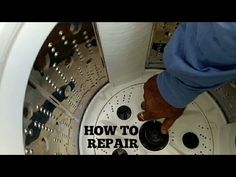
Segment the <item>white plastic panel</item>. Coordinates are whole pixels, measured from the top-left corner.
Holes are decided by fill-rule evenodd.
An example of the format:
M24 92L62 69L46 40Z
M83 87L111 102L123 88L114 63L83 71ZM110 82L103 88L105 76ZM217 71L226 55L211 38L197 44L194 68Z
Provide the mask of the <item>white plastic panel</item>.
M128 82L133 80L141 76L144 71L145 67L145 61L147 57L147 54L151 36L152 27L153 23L144 23L138 22L140 23L97 23L97 25L104 55L105 61L107 68L108 72L109 80L112 84L119 85L117 84Z
M0 81L1 79L1 78L5 63L10 47L14 41L15 38L21 26L21 23L2 23L1 21L0 26L0 60Z
M22 125L22 119L24 99L24 95L26 88L31 69L35 59L44 41L56 23L24 23L15 39L14 43L10 48L2 76L0 88L0 114L1 112L0 121L0 154L24 154L23 136Z
M167 146L163 149L159 151L151 151L146 149L141 143L139 139L139 134L133 136L129 135L125 136L120 133L119 128L121 125L130 127L134 125L140 129L144 122L140 122L137 118L137 114L142 111L140 104L143 100L143 83L150 77L159 71L150 72L148 71L141 77L127 84L123 84L117 87L114 87L110 84L98 93L89 106L84 116L81 126L80 138L79 145L81 154L112 154L116 148L88 148L88 139L96 139L100 138L105 139L109 138L114 140L118 138L125 142L125 139L136 139L137 141L138 148L123 148L129 154L137 154L141 155L148 154L212 154L217 154L234 153L223 144L225 142L224 137L230 136L226 132L223 137L219 136L222 129L226 126L226 122L220 108L215 103L213 99L206 93L201 94L193 103L189 104L184 113L174 124L169 131L169 140ZM85 135L85 126L118 126L115 135ZM193 149L186 147L183 142L182 137L189 132L195 134L199 140L199 144ZM119 119L117 115L117 109L124 105L128 106L131 110L131 117L126 120ZM228 143L233 141L225 141ZM114 142L110 147L114 146ZM218 148L220 144L222 148ZM162 123L163 119L160 120Z

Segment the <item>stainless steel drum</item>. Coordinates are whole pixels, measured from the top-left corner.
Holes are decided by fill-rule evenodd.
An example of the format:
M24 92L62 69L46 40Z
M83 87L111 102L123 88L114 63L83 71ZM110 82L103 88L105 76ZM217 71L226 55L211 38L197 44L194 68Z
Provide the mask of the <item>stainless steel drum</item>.
M110 61L109 56L105 61L101 42L104 38L100 38L96 23L84 22L74 22L72 23L60 23L56 24L44 42L36 58L28 80L28 84L25 93L23 112L23 138L25 149L25 154L53 154L57 155L72 154L97 154L124 155L135 154L139 155L146 154L229 154L236 153L235 142L236 131L233 131L236 119L236 85L234 80L222 87L202 94L188 106L183 116L181 116L171 128L167 137L160 137L158 130L163 119L149 123L137 121L137 114L142 110L140 105L143 100L143 85L149 77L164 70L162 54L165 46L179 24L178 22L165 23L163 22L153 23L149 50L147 58L143 58L146 68L141 76L131 81L119 84L109 83L106 61ZM112 135L98 134L85 135L85 126L101 127L108 126L117 126L116 132ZM122 133L121 126L127 126L132 129L126 134ZM99 139L105 144L101 147L95 145ZM116 73L117 69L111 61L109 67L113 64L113 68ZM88 143L93 140L94 144L90 148ZM33 41L28 45L34 45ZM112 74L112 68L108 69ZM124 47L119 43L120 48ZM120 50L116 48L111 50ZM119 69L122 74L122 68Z

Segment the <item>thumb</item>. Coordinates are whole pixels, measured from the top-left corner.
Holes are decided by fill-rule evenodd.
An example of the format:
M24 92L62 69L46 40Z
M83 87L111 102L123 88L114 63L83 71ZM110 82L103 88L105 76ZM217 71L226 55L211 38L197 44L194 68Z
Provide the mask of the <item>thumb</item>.
M163 123L161 127L161 130L162 134L167 134L170 127L172 126L176 119L172 118L166 118Z

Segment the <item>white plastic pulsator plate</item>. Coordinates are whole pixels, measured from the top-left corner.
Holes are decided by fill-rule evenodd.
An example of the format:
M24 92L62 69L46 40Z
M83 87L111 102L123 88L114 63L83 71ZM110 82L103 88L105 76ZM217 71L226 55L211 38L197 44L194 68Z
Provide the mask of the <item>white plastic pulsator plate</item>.
M178 119L176 121L169 131L169 137L168 144L162 149L158 151L152 151L145 148L140 141L139 136L139 132L135 135L128 134L124 135L119 127L122 126L136 126L140 131L140 127L146 122L142 122L137 119L137 114L142 111L140 104L143 100L143 83L150 77L157 72L146 72L142 77L130 83L121 85L121 86L114 88L110 85L100 91L94 99L93 99L88 107L83 119L80 129L79 145L80 149L80 154L111 154L118 148L114 148L115 139L121 139L124 146L126 139L137 139L137 147L121 148L124 150L130 155L161 154L212 154L219 153L216 146L218 143L218 134L217 129L213 128L217 125L218 129L221 125L225 124L224 117L219 108L207 93L200 95L195 101L188 105L183 115ZM117 128L114 135L107 135L104 133L100 135L85 135L85 126L117 126ZM109 148L88 148L88 139L112 139L114 143L109 146ZM118 107L125 106L129 107L131 111L131 115L127 120L123 120L118 117L117 113ZM183 143L183 138L186 133L194 135L192 138L190 135L190 142L197 139L197 146L193 148L189 148ZM163 122L163 118L157 121Z

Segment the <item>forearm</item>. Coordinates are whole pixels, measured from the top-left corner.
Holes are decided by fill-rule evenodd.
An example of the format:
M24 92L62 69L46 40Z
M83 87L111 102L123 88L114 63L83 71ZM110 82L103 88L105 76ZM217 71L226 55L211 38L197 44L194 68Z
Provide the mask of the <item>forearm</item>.
M200 93L223 84L232 78L236 76L236 37L235 25L232 26L213 23L186 23L179 27L164 51L164 61L166 68L166 70L158 76L157 84L161 94L168 103L177 108L182 108L195 99Z

